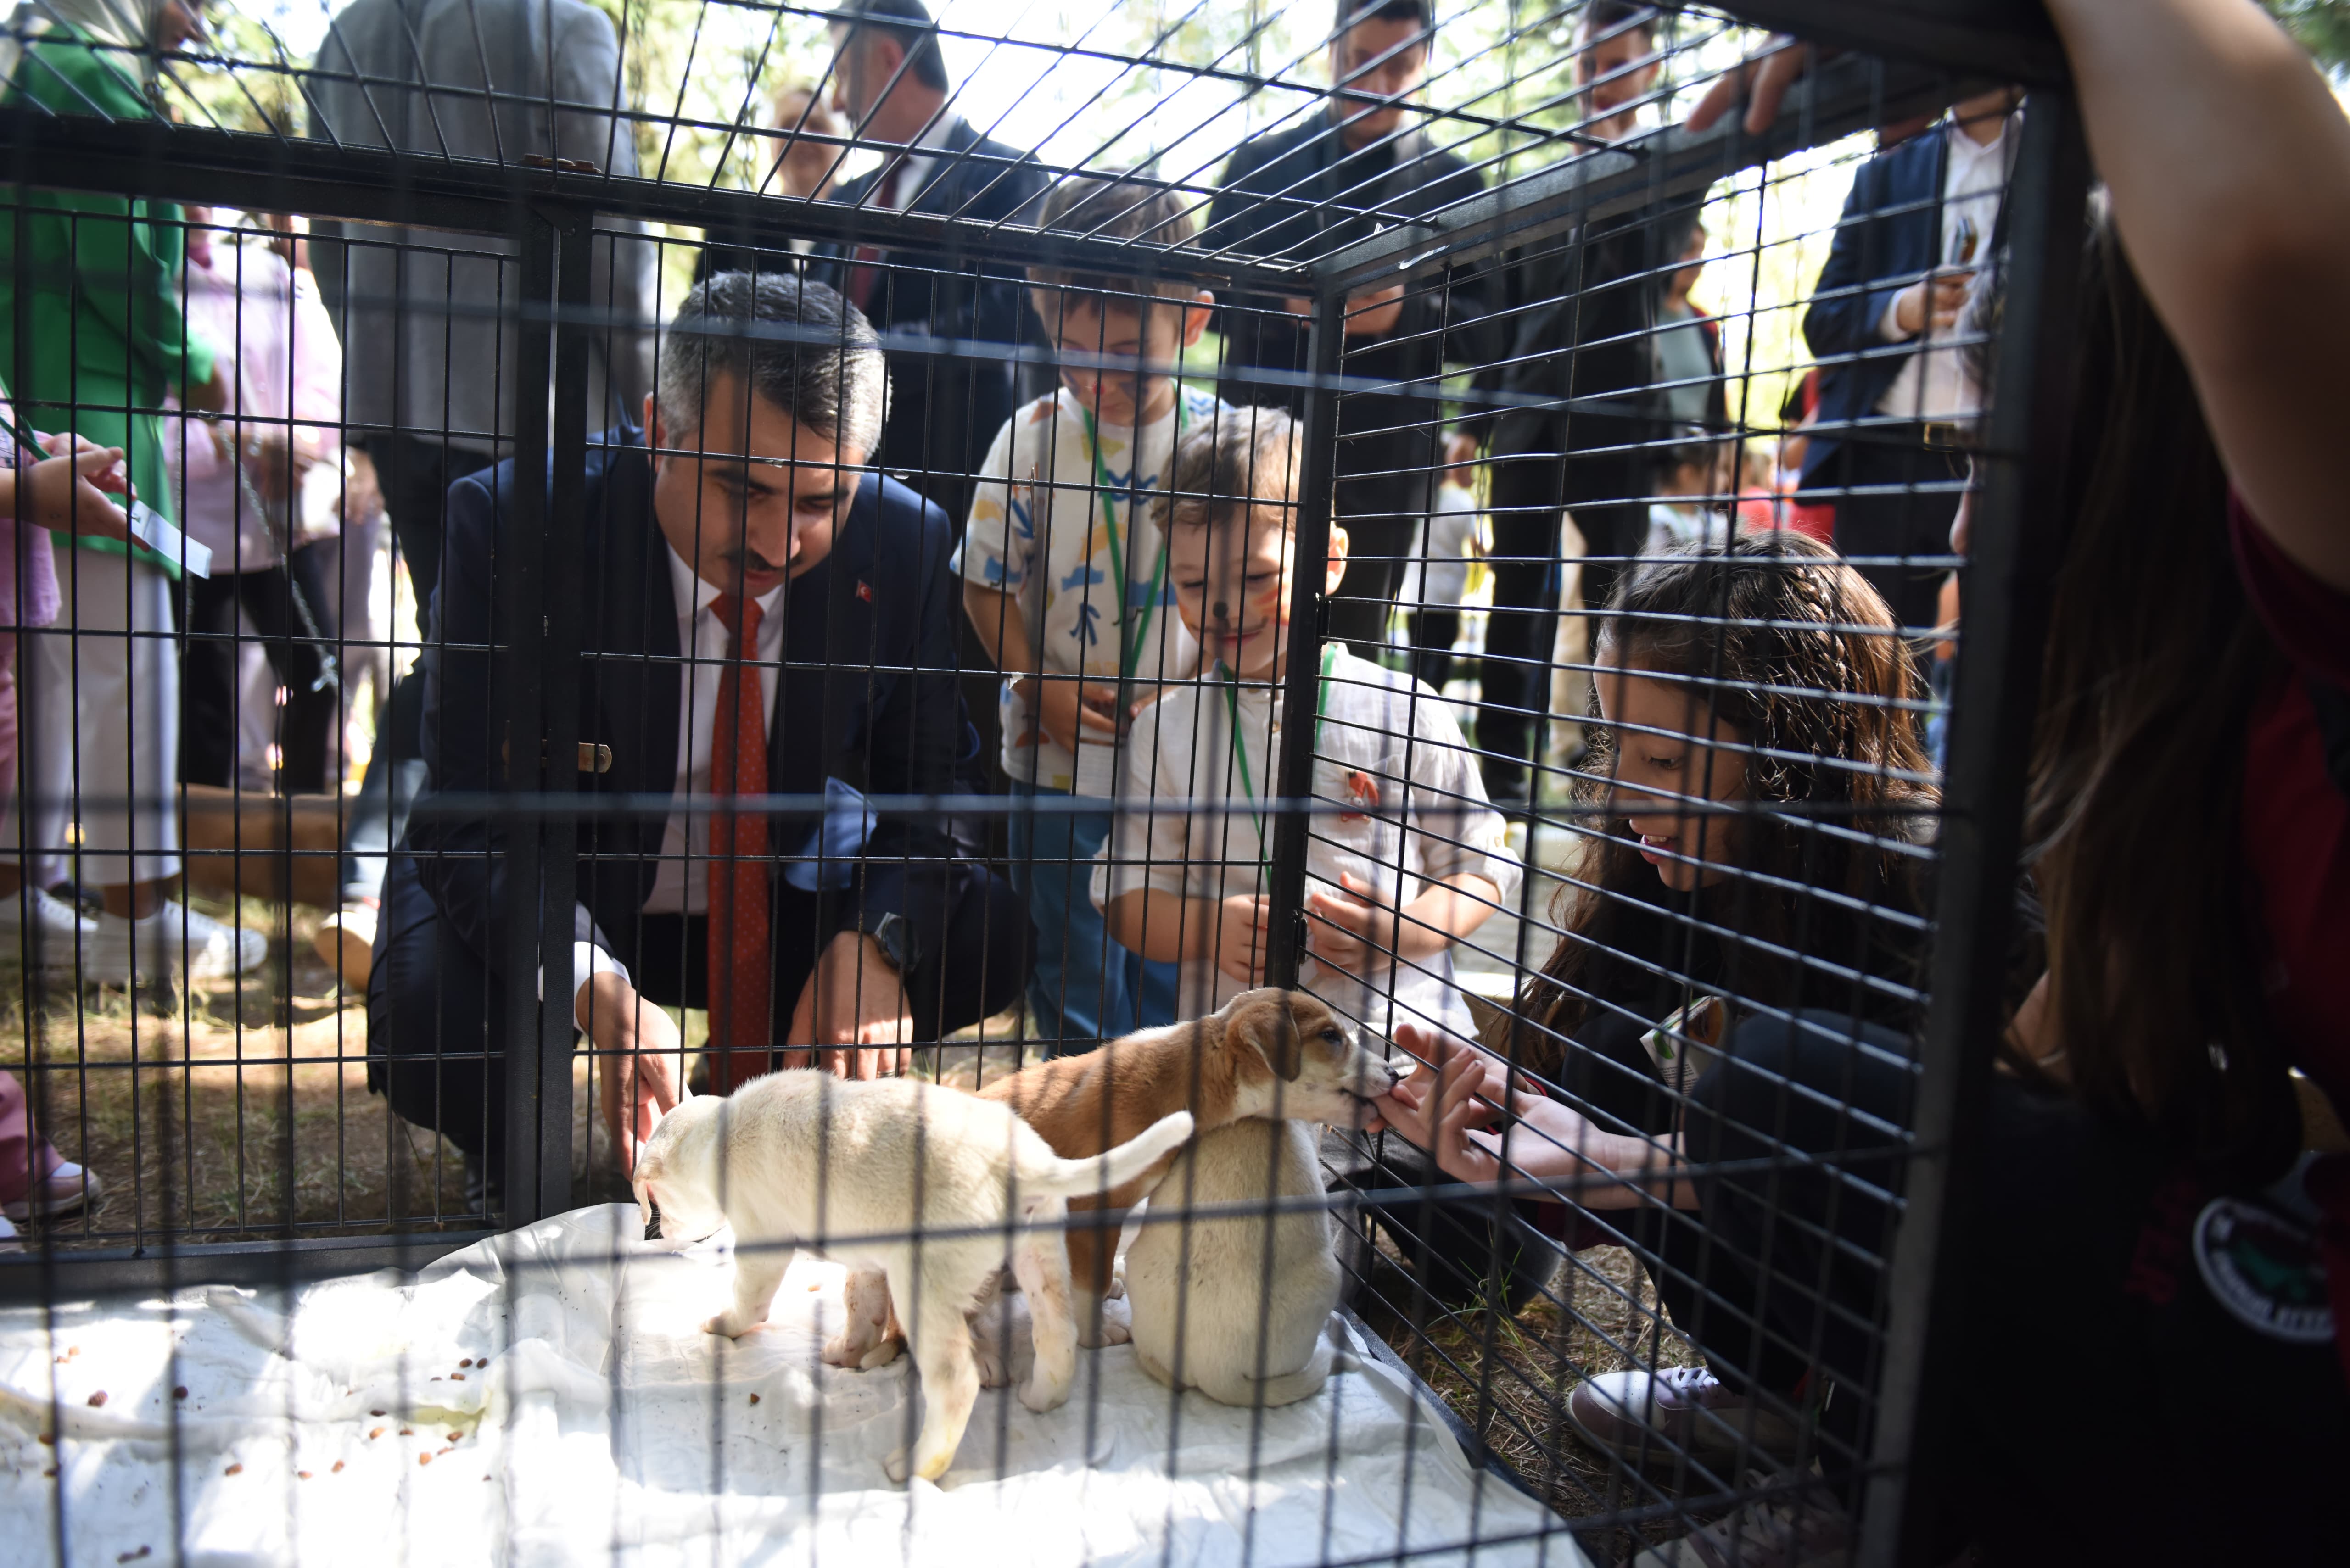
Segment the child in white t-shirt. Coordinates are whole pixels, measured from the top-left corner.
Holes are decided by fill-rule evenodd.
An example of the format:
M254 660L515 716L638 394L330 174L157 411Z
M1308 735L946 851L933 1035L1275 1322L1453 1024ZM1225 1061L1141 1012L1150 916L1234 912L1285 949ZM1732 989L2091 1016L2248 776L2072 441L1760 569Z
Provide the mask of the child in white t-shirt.
M1003 768L1038 809L1011 818L1014 882L1027 901L1038 947L1027 998L1039 1036L1056 1054L1175 1018L1173 966L1146 963L1109 941L1085 888L1090 859L1109 834L1119 759L1130 714L1167 680L1188 679L1198 670L1198 645L1170 607L1162 528L1150 504L1180 435L1214 425L1222 408L1211 389L1180 385L1170 368L1204 330L1211 296L1185 283L1081 275L1043 266L1029 269L1032 303L1062 358L1060 389L1018 410L996 438L982 468L964 540L954 559L970 619L1006 678L1001 695ZM1183 198L1148 182L1067 178L1047 196L1042 226L1063 233L1175 244L1190 243L1197 223Z
M1201 639L1206 669L1199 681L1169 691L1136 717L1125 767L1128 797L1200 802L1190 813L1123 813L1093 873L1093 891L1115 938L1150 959L1180 963L1180 1016L1199 1016L1260 981L1271 919L1264 880L1276 816L1266 809L1281 738L1299 438L1295 423L1277 410L1252 409L1188 435L1179 448L1169 510L1170 575L1181 620ZM1515 894L1521 869L1505 845L1505 824L1485 795L1474 758L1444 703L1420 681L1357 658L1334 641L1322 650L1313 787L1306 884L1307 955L1300 983L1381 1037L1409 1021L1469 1037L1471 1020L1453 977L1450 949ZM1345 573L1346 532L1334 525L1326 573L1334 590Z

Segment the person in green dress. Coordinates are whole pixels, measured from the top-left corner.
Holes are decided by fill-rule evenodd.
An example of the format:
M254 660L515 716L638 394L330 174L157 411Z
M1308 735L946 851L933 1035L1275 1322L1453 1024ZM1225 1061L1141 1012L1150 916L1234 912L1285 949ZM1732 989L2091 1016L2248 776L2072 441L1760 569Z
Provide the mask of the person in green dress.
M25 685L35 695L24 747L24 820L0 836L0 939L11 920L56 921L73 929L45 933L44 950L78 956L80 980L120 983L181 971L196 979L242 972L264 956L265 940L189 911L166 895L181 867L172 790L177 753L178 664L171 602L179 564L120 542L77 535L57 563L65 610L56 628L26 639ZM26 220L0 225L0 369L27 425L122 449L134 492L166 517L172 512L163 463L166 399L195 411L217 412L227 404L234 370L189 332L182 307L182 214L171 203L58 189L19 188ZM199 30L201 0L44 0L33 35L0 54L0 104L118 120L155 118L159 63ZM62 904L41 900L28 918L10 896L41 860L65 855L68 823L78 826L78 877L98 887L106 913L89 921ZM258 483L265 479L267 439L257 433L239 454ZM193 425L189 439L226 439L225 427Z

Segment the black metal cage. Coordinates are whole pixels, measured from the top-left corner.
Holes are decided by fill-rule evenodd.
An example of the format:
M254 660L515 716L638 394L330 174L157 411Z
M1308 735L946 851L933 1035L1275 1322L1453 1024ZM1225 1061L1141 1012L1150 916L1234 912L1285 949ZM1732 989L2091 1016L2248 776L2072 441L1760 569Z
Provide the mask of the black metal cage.
M503 1238L630 1191L598 1100L623 1068L584 986L615 952L722 1092L746 1008L780 1049L873 1045L792 1033L881 971L818 972L835 936L886 952L917 1075L969 1088L1119 1033L1069 989L1114 971L1197 1020L1245 987L1221 961L1232 898L1254 899L1253 979L1313 999L1399 1073L1481 1042L1503 1084L1656 1159L1594 1165L1513 1099L1472 1183L1393 1128L1320 1130L1315 1197L1145 1210L1181 1227L1256 1213L1270 1272L1280 1215L1329 1215L1356 1359L1409 1386L1469 1479L1403 1448L1399 1487L1471 1498L1447 1534L1250 1546L1262 1501L1239 1493L1206 1555L1336 1562L1630 1556L1759 1501L1850 1520L1862 1560L1916 1560L1929 1548L1950 1231L2014 962L2021 796L2052 573L2085 154L2060 57L2036 5L1982 3L1358 6L1395 36L1347 67L1371 76L1418 50L1414 85L1333 94L1327 19L1260 6L943 7L924 26L889 6L386 5L361 27L215 14L208 36L112 42L28 6L6 100L13 434L94 429L168 524L146 557L57 541L64 613L17 631L16 897L6 1064L43 1137L108 1189L43 1220L0 1270L12 1337L50 1335L42 1479L11 1481L60 1563L98 1550L68 1448L134 1437L185 1457L168 1376L151 1430L92 1427L58 1335L98 1303L245 1285L285 1310L309 1282L492 1247L509 1293L535 1264ZM1745 1392L1740 1412L1600 1445L1571 1397L1593 1377L1712 1366ZM2002 89L1995 156L1968 197L1846 201L1846 185ZM832 549L813 608L747 533L764 472L831 471ZM724 377L848 381L877 348L887 378L868 445L714 398ZM774 644L703 643L661 573L716 559L775 590ZM1769 127L1680 121L1777 27L1822 51ZM680 333L679 306L734 274L859 306ZM746 992L709 950L746 864L792 961ZM1176 410L1159 476L1111 470L1095 425L1116 378ZM1104 787L1042 761L1055 683L1125 744ZM1162 556L1022 598L1106 513L1111 545L1155 514ZM949 84L920 141L823 119L827 97L863 113L944 60ZM384 890L367 983L309 944L354 878ZM723 780L691 723L766 683L758 767ZM1112 674L1047 667L1006 697L1003 649L1113 626ZM202 287L224 288L217 360L276 366L209 394L189 348ZM707 1373L706 1475L754 1462L740 1448L724 1352ZM1058 993L1035 1005L1042 909L1077 910ZM1967 297L1904 336L1887 301L1942 277ZM981 529L1035 537L1029 564L984 576ZM322 320L341 359L306 405L301 355ZM818 62L789 117L764 101L790 55ZM399 1418L442 1422L420 1345ZM1350 1437L1343 1399L1315 1412L1328 1479ZM970 1473L1021 1475L1007 1414ZM1224 433L1236 459L1187 471L1174 443ZM1261 509L1287 558L1242 578ZM236 540L190 566L201 504ZM1080 1374L1085 1429L1129 1417ZM1168 1395L1158 1441L1176 1470L1184 1398ZM797 1495L820 1514L822 1413ZM1963 557L1935 540L1964 495L1972 528ZM210 1479L174 1492L184 1552ZM469 76L443 14L478 11ZM335 1548L255 1526L282 1556ZM1791 468L1791 440L1846 454ZM1721 306L1689 306L1696 264Z

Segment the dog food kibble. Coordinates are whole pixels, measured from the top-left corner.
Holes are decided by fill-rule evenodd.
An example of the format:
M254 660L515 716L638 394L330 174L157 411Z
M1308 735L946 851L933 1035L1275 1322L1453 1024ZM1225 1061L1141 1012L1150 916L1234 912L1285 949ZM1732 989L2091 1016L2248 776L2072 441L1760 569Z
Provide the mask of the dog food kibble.
M403 1428L400 1429L399 1435L404 1437L413 1435L413 1428Z
M749 1395L749 1404L755 1406L761 1402L761 1396L754 1392Z
M470 1367L475 1364L472 1357L462 1358L459 1365L461 1368L466 1367Z
M189 1389L184 1386L176 1386L172 1391L172 1397L176 1399L186 1399L189 1396Z
M422 1453L418 1456L419 1466L430 1465L433 1456L429 1453Z
M373 1409L369 1412L371 1417L383 1417L387 1413L384 1409Z
M151 1554L151 1546L142 1545L135 1550L120 1552L117 1558L118 1565L146 1558Z
M58 1472L55 1467L45 1469L42 1474L45 1479L55 1479Z
M37 1441L44 1446L54 1446L55 1438L53 1433L42 1432L37 1435Z
M345 1461L338 1459L332 1467L330 1473L339 1473L345 1467Z
M233 1463L227 1466L224 1473L229 1476L234 1476L240 1474L244 1468L241 1463Z
M297 1476L297 1480L306 1480L312 1479L312 1472L306 1470L300 1470L296 1472Z
M466 1377L464 1374L461 1372L459 1373L454 1373L451 1375L452 1379L457 1381L465 1381Z
M87 1402L89 1407L103 1407L107 1403L109 1396L104 1390L92 1393L88 1397Z
M384 1428L377 1426L369 1430L368 1437L370 1440L381 1436Z
M450 1429L447 1434L448 1442L452 1446L461 1440L463 1434L460 1429Z

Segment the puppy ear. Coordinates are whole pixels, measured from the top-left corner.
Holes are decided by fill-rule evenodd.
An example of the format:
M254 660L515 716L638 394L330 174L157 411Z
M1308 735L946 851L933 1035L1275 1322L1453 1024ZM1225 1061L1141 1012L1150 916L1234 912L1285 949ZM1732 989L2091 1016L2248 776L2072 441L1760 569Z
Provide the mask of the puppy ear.
M1285 992L1269 987L1247 993L1248 1006L1236 1008L1227 1025L1227 1033L1236 1032L1253 1044L1277 1079L1295 1083L1302 1070L1302 1041Z

